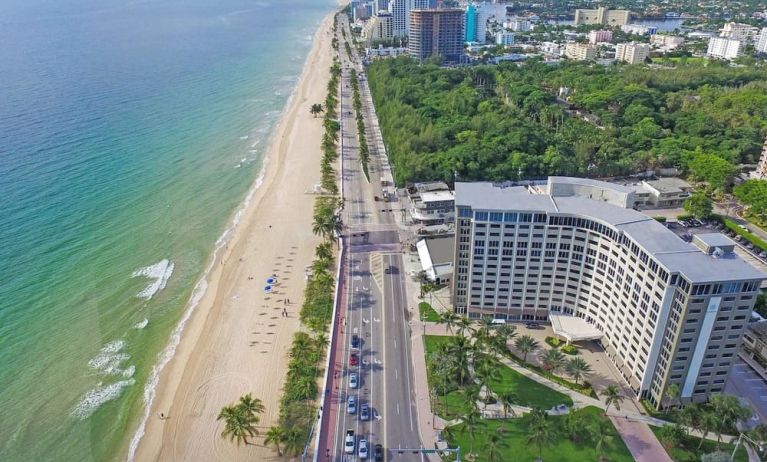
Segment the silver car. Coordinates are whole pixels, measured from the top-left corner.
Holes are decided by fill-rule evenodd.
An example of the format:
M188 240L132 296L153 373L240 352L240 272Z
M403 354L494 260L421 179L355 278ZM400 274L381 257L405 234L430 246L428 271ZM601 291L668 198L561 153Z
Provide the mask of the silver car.
M358 457L361 459L367 459L368 457L368 445L367 441L365 437L361 437L359 441L358 446Z

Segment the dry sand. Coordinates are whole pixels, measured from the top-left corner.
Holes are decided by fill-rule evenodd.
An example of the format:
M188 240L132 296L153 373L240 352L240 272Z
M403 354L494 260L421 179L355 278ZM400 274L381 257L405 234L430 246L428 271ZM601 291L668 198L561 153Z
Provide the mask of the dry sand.
M331 46L332 15L328 15L319 29L292 98L274 133L267 154L268 162L263 180L224 254L209 277L210 285L203 299L187 325L175 356L162 373L145 432L136 452L136 461L160 460L164 461L263 460L276 459L276 451L263 447L263 436L254 438L256 445L240 446L219 436L224 424L215 420L221 408L249 392L263 401L266 411L262 416L259 430L262 436L269 427L278 423L279 399L287 368L287 354L294 334L300 327L298 314L305 285L304 269L312 260L314 249L319 240L311 231L314 196L308 193L319 181L320 146L322 133L322 117L315 118L308 113L310 104L324 101L333 53ZM277 291L266 300L263 291L266 278L275 273L279 280ZM282 317L285 297L289 299L288 318ZM161 411L169 417L162 420L158 417Z

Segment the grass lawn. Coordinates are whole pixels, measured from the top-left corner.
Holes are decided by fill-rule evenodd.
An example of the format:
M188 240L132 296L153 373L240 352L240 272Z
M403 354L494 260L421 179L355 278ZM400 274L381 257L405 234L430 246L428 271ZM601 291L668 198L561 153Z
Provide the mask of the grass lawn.
M538 383L530 379L499 362L498 367L501 377L499 381L490 384L491 390L497 394L510 390L517 395L516 403L520 405L548 409L559 404L572 405L572 400L566 395ZM465 399L461 390L455 390L450 392L445 396L440 395L434 398L435 413L443 418L450 419L464 415ZM450 336L424 336L424 343L427 356L438 349L440 345L452 341Z
M528 443L528 426L525 419L512 419L508 420L482 420L480 429L476 432L474 442L468 434L460 431L460 427L456 427L455 436L448 440L450 448L460 445L463 455L472 450L477 454L477 461L489 461L487 446L487 437L493 432L501 431L500 456L499 461L534 461L538 456L538 450L536 446ZM543 448L542 455L545 462L553 462L592 461L596 460L595 444L587 438L579 443L575 443L563 435L556 434L560 427L562 417L551 416L550 419L555 432L552 442ZM611 462L630 462L634 460L617 431L610 424L611 436L603 445L603 455ZM600 410L594 407L588 407L575 412L586 415L584 427L588 428L589 424L599 419L606 419Z
M501 377L500 381L490 383L490 388L494 393L499 394L508 391L512 391L517 397L516 403L525 406L549 409L556 405L563 404L571 406L573 403L572 399L568 396L532 380L507 366L499 363L499 370Z
M716 441L705 440L700 450L696 449L701 439L693 436L689 436L685 438L682 447L675 447L670 449L664 445L671 458L676 462L697 462L701 460L701 456L716 451ZM734 461L739 462L748 462L748 456L745 448L741 447L735 455ZM734 448L733 444L721 443L721 450L730 455ZM660 427L650 426L651 429L656 436L660 441Z
M434 310L430 304L425 302L420 302L419 307L420 319L424 321L431 322L439 322L439 317L438 313Z

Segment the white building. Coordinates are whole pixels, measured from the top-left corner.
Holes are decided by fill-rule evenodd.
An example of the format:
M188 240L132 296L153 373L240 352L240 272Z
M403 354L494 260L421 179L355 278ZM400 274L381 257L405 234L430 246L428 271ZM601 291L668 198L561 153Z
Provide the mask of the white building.
M668 35L655 34L650 37L650 43L655 46L661 48L667 49L669 50L674 49L680 46L685 42L683 37Z
M597 49L595 45L589 44L577 43L573 42L571 43L567 43L565 49L565 56L570 59L581 61L588 60L594 60L596 57L596 53Z
M731 60L736 58L740 55L741 41L718 37L712 37L709 41L707 53L708 57Z
M767 53L767 27L763 27L761 31L757 38L755 45L755 50L759 53Z
M418 254L422 269L429 280L439 285L443 284L447 284L452 280L453 272L453 263L455 240L454 234L427 237L421 239L416 243L416 247Z
M574 24L576 25L587 24L600 24L607 25L611 27L627 24L630 16L630 11L626 10L609 10L603 7L599 7L598 9L576 9Z
M554 42L542 42L539 47L540 51L546 55L560 57L562 52L560 45Z
M511 30L515 32L526 32L531 30L531 23L529 20L521 18L513 18L503 23L504 28Z
M647 57L649 57L650 49L650 45L648 44L633 42L626 43L621 43L616 46L616 52L615 59L618 61L623 61L632 64L639 64L644 62Z
M583 178L550 177L545 185L525 186L485 183L456 183L456 233L453 286L454 311L472 318L491 317L495 319L551 321L559 335L574 340L599 337L609 357L639 399L645 398L658 407L669 384L680 386L682 402L705 401L710 393L722 392L762 282L767 276L735 255L733 242L720 233L700 234L688 244L656 220L632 209L634 192L631 188Z
M613 37L612 31L608 30L593 30L589 32L588 39L590 44L595 44L599 43L612 42Z
M485 43L487 39L488 26L492 23L496 23L501 26L505 20L506 16L506 4L483 2L476 4L476 21L477 19L476 30L477 40L481 43Z
M496 34L496 44L498 45L509 46L514 44L514 33L510 32L502 31L498 31Z
M363 34L368 48L375 41L392 39L394 36L393 29L394 23L392 14L387 12L379 12L379 14L369 19L363 28Z
M732 22L727 22L720 31L720 37L740 41L746 43L752 42L755 38L758 32L758 28L750 25Z
M627 34L642 35L652 35L657 33L657 27L653 27L635 24L626 24L621 26L621 30Z

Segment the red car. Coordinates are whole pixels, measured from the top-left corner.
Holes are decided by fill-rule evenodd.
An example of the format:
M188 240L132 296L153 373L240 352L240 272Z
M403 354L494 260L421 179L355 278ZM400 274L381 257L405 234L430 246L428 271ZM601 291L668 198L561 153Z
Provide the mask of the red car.
M357 354L352 353L351 355L350 353L349 362L350 366L357 366L359 363L359 359L357 355Z

